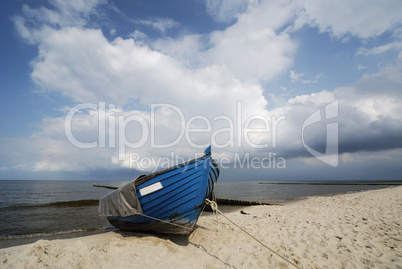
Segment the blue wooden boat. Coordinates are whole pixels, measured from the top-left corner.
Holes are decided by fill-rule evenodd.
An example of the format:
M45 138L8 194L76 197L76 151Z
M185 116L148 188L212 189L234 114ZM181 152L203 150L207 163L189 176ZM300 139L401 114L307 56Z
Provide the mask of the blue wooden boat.
M143 175L128 183L100 199L99 209L100 213L107 217L110 223L118 229L140 232L149 232L179 234L188 234L192 232L205 204L205 199L211 197L215 185L219 176L219 168L217 164L211 157L211 147L208 147L205 151L203 156L181 164L147 175Z

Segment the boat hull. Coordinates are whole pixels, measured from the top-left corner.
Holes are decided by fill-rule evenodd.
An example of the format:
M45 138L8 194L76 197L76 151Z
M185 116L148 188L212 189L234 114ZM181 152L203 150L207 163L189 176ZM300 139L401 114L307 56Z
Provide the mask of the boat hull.
M140 220L133 219L125 217L127 218L113 219L109 219L110 224L117 228L121 230L136 232L146 232L166 234L181 234L185 235L191 233L194 229L195 222L189 220L185 222L181 222L169 221L168 222L156 220L149 220L149 222L139 222Z
M135 190L142 212L125 216L108 216L109 222L117 228L124 230L139 232L148 232L178 234L188 234L192 232L200 214L205 206L205 199L210 197L219 176L219 168L215 162L211 157L209 152L200 158L139 178L135 180Z

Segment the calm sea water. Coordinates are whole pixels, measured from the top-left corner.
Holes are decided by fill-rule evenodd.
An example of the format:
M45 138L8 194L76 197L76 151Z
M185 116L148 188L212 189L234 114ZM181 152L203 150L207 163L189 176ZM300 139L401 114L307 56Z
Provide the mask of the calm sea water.
M0 248L8 247L17 244L33 242L41 238L49 237L58 238L104 231L111 228L106 218L97 213L98 200L112 190L101 188L92 187L92 181L15 181L0 180ZM216 197L223 198L236 199L274 203L282 203L287 201L319 195L327 195L389 187L389 185L304 185L293 185L261 184L256 181L219 181L215 189ZM111 181L113 182L97 182L103 185L120 186L126 182Z

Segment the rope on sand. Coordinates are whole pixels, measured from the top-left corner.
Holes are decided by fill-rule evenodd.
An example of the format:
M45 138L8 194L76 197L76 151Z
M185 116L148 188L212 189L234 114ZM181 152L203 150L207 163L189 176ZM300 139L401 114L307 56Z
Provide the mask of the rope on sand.
M218 212L219 213L230 222L241 230L255 240L264 247L278 256L296 268L299 268L296 264L292 262L280 254L273 250L265 244L255 237L249 233L244 229L240 226L231 220L224 214L218 209L218 207L217 203L208 199L206 199L206 203L211 207L214 212Z

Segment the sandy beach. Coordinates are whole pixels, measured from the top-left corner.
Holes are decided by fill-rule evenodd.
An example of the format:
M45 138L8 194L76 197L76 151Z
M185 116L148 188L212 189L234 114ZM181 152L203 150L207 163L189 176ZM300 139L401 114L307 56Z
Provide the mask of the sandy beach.
M196 230L188 237L178 236L162 236L123 232L111 232L78 238L55 240L40 240L32 244L0 249L0 268L295 268L286 259L301 268L402 268L402 186L392 188L326 197L316 197L283 205L221 208L227 217L243 228L266 246L265 247L235 226L222 216L217 219L212 213L204 212L198 222ZM281 258L271 250L286 258Z

